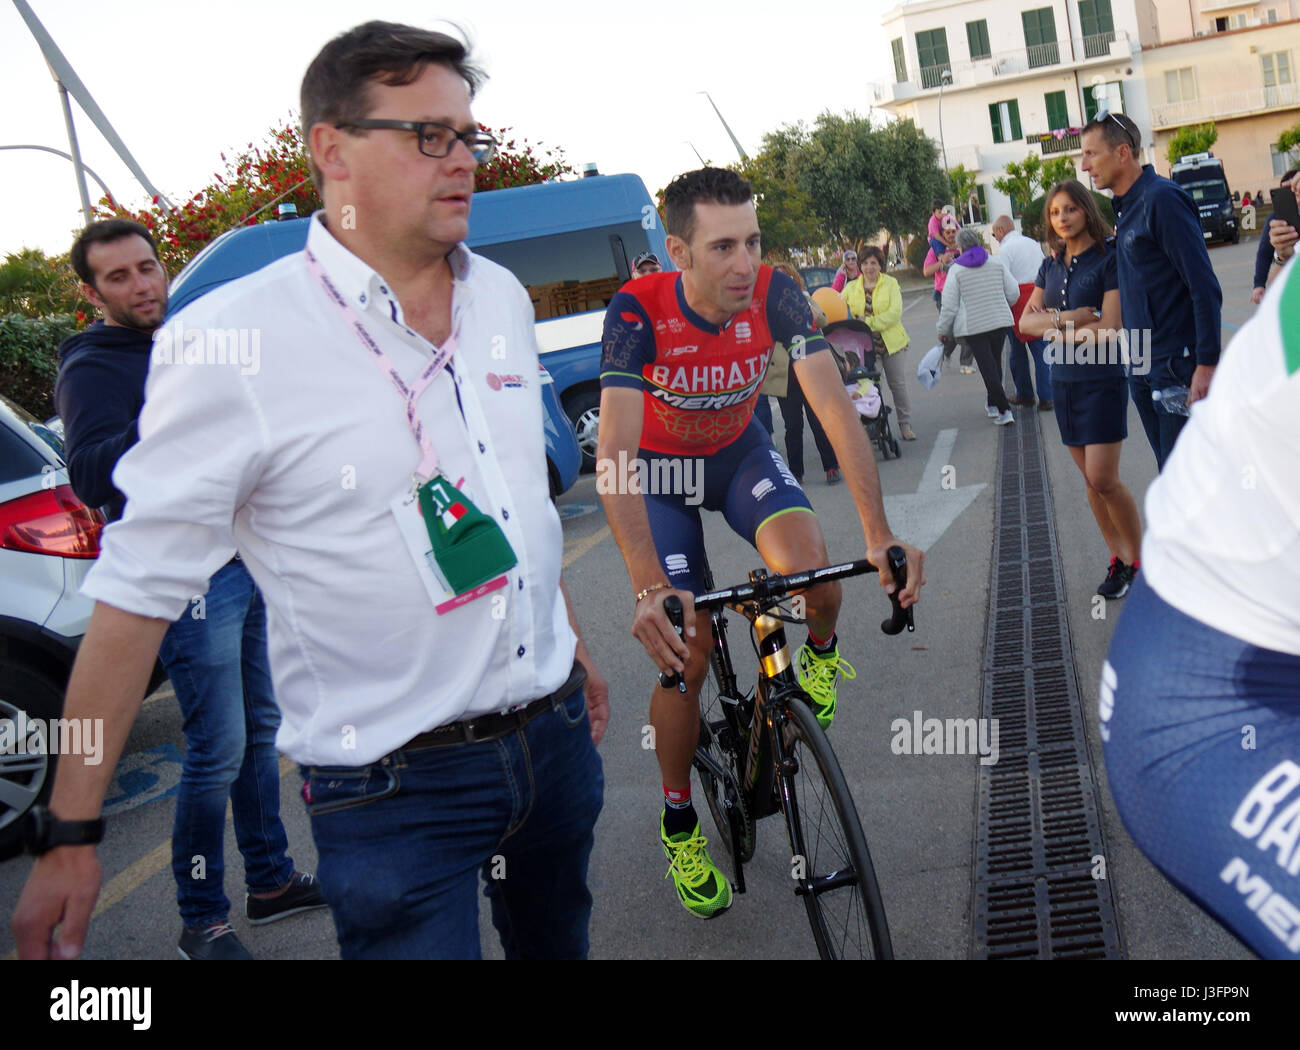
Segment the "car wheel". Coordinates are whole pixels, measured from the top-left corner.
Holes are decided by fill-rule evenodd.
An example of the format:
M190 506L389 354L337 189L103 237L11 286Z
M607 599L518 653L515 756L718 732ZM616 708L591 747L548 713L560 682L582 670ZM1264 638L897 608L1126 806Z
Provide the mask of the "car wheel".
M0 754L0 860L21 851L21 819L31 806L47 800L53 784L57 755L27 753L38 749L17 746ZM40 720L43 735L50 721L60 717L63 705L63 689L47 676L24 665L0 662L0 720L13 731L32 720ZM33 738L29 728L23 736L24 745ZM46 746L43 750L54 751L53 747Z
M586 474L595 470L597 449L600 394L599 389L587 389L578 392L566 401L565 408L573 425L582 457L581 471Z

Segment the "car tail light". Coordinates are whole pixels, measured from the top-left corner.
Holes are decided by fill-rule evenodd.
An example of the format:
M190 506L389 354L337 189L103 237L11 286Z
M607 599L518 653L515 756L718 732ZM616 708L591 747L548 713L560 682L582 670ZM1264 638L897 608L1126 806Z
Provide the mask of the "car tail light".
M74 558L96 559L100 552L100 538L106 519L99 510L87 507L75 494L70 485L62 485L37 491L0 505L0 548L26 552Z

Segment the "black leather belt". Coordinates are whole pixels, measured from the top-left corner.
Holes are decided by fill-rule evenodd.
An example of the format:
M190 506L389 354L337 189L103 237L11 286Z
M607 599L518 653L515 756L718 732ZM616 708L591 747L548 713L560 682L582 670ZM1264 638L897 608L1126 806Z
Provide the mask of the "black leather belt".
M522 707L502 712L492 713L456 722L419 734L398 750L411 751L496 739L525 726L534 719L552 708L556 702L566 699L585 684L586 675L585 668L575 660L568 679L559 689Z

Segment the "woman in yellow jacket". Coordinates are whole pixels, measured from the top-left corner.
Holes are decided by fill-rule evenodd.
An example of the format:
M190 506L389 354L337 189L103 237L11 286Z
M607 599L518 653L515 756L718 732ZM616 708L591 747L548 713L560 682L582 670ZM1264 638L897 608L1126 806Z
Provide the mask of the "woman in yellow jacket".
M901 437L905 440L917 440L910 424L910 402L906 385L907 364L903 356L909 347L909 337L901 323L902 307L901 289L895 278L883 272L884 256L879 247L869 246L860 253L861 277L847 283L842 293L851 316L864 321L873 332L873 339L897 414Z

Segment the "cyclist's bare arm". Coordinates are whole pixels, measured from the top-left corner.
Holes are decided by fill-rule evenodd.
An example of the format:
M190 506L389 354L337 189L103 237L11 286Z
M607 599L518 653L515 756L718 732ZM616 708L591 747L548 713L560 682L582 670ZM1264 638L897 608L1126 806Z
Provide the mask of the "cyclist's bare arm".
M904 608L916 603L923 580L923 552L900 541L893 535L886 518L874 453L829 351L810 354L794 361L794 368L809 405L815 413L834 449L860 515L869 559L878 569L882 586L892 594L893 578L888 566L887 549L896 544L904 548L908 561L908 584L899 597Z
M639 452L643 418L643 395L639 389L607 387L602 390L597 465L597 488L601 494L606 517L626 564L634 594L668 581L657 555L642 494L627 491L626 478L619 477L619 462L633 464ZM689 649L677 635L662 609L663 599L675 592L683 602L688 635L694 635L693 594L664 587L653 591L636 606L633 633L660 669L682 672Z
M154 662L169 621L143 617L97 602L70 676L63 718L96 720L102 746L94 766L71 755L61 757L49 804L53 816L64 821L96 820L127 737L142 703ZM56 847L37 859L13 916L16 945L21 958L75 958L80 954L100 882L100 870L93 845ZM58 944L53 943L53 930L63 924Z

